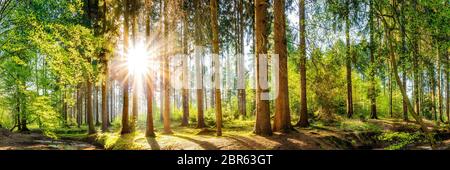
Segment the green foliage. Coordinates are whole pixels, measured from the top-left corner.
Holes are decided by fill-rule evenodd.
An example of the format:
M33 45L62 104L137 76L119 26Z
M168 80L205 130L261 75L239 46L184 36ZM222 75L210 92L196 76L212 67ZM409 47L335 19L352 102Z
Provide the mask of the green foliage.
M34 98L29 102L28 106L28 110L31 114L30 116L31 120L35 120L39 123L39 128L43 131L45 135L52 137L56 137L54 133L54 132L59 126L59 115L50 104L50 98L45 96L39 96Z
M409 145L414 143L417 142L423 138L423 135L417 132L417 133L396 132L395 132L386 132L377 137L379 140L387 142L392 144L387 147L384 149L391 150L396 150L403 149Z
M359 120L348 120L348 119L340 122L339 128L345 131L349 131L354 132L354 131L359 132L381 132L382 130L382 128L374 124L366 122L363 122Z

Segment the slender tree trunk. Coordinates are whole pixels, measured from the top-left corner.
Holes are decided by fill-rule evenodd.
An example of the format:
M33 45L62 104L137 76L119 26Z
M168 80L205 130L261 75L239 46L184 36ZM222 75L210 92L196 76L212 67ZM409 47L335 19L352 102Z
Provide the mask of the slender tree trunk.
M439 118L441 122L444 122L443 115L443 104L441 82L442 79L441 74L441 65L440 50L438 50L437 59L437 72L436 70L437 76L437 86L438 104L438 108Z
M101 81L101 107L102 131L105 132L107 131L109 121L108 120L108 107L107 109L108 101L108 91L107 86L108 88L109 70L109 64L107 56L106 51L103 51L100 57L104 66L103 71L104 78ZM108 5L106 1L103 1L103 13L102 17L103 23L103 34L106 34L107 26L107 17L106 19Z
M260 63L263 61L262 57L267 54L267 46L268 38L266 28L267 28L268 10L269 0L255 0L255 20L256 52L256 120L254 133L258 135L272 135L271 125L270 120L270 109L269 102L267 99L261 98L268 94L269 89L262 87L263 83L268 83L260 80L267 80L267 74L267 70L262 69L267 63ZM261 73L261 69L262 70L266 71L266 73Z
M148 74L150 75L146 75L144 80L145 80L147 87L147 115L147 119L146 134L145 132L146 137L155 137L153 121L153 83L154 83L152 78L153 72L152 72ZM150 26L151 19L152 7L153 3L152 0L145 0L145 9L146 13L145 17L146 39L147 45L152 45L151 42L150 32L151 28Z
M124 80L123 89L123 97L122 124L122 128L121 133L123 134L127 134L131 132L129 122L129 80L128 76L123 76ZM129 15L128 10L129 12L129 0L125 0L123 1L124 5L124 54L128 53L129 41ZM123 59L126 61L126 58Z
M215 94L215 110L216 118L217 136L221 136L222 134L222 110L221 99L220 78L220 67L219 52L220 54L219 47L219 38L218 17L218 4L217 0L211 0L210 2L211 16L212 38L213 53L214 69L214 77L215 79L214 84Z
M239 114L243 117L247 116L246 115L246 94L245 71L246 73L245 68L244 63L245 65L244 52L244 30L243 5L243 0L239 0L238 4L239 18L239 34L238 32L239 38L239 52L237 60L238 64L237 63L238 83L238 108Z
M164 47L164 51L163 56L164 54L163 69L164 69L163 73L164 80L163 78L164 84L164 108L163 115L164 133L168 134L172 133L170 125L170 96L171 92L170 85L170 72L169 63L170 61L168 53L168 49L167 45L165 46ZM165 0L164 3L164 39L167 40L169 39L169 22L168 18L169 18L169 10L168 6L169 0Z
M350 31L351 25L350 27L351 21L350 22L349 4L349 0L347 0L346 3L346 16L345 20L346 24L345 33L346 31L346 49L347 47L346 54L346 69L347 89L347 115L350 119L353 115L353 107L352 88L352 55L351 48Z
M87 109L87 118L88 130L88 134L92 134L96 133L95 127L94 124L93 116L93 112L92 89L92 82L91 78L88 78L87 83L87 95L86 93L87 101L86 105Z
M370 74L370 84L368 92L369 92L370 102L371 113L370 116L371 119L378 119L377 113L376 98L377 97L376 82L375 77L376 73L375 52L374 25L373 16L374 18L373 5L373 1L375 0L369 0L370 2L369 27L370 25ZM392 118L392 114L391 112L391 116Z
M131 82L132 84L132 116L130 124L131 130L131 131L135 131L137 127L138 115L139 110L138 97L138 93L139 95L137 81L139 75L136 73L131 73L132 77L133 78ZM132 38L132 48L136 48L137 44L138 30L138 25L137 21L139 10L138 4L138 0L131 0L131 18ZM136 56L132 56L130 57L134 57Z
M445 71L446 77L446 107L447 123L450 124L450 93L450 86L449 82L450 76L450 62L448 52L448 50L445 50L445 54L444 56L446 60L446 67Z
M300 0L299 6L300 16L300 48L300 101L300 118L297 124L297 126L302 127L309 127L307 108L307 100L306 73L306 60L307 62L306 55L306 20L305 15L306 17L305 6L305 0Z
M80 90L81 86L79 85L78 84L77 91L77 103L76 101L77 109L77 115L76 117L77 121L77 125L79 129L81 125L81 121L82 107L82 98Z
M184 0L182 0L183 8L184 11L183 16L183 54L186 54L185 55L182 60L182 67L183 71L182 76L183 85L182 92L182 107L183 113L181 126L188 126L189 124L189 84L188 61L188 33L189 25L188 21L189 11L188 7L186 5L187 2Z
M389 83L388 81L389 87L389 114L392 119L393 115L393 75L392 75L393 73L391 64L387 64L390 66L389 71Z
M275 52L279 57L279 61L278 82L276 88L278 95L275 102L275 114L273 127L273 131L284 132L288 132L291 128L290 115L288 89L288 78L287 61L286 30L285 7L285 0L274 1L274 32Z
M196 51L196 57L195 61L197 74L196 78L197 86L196 92L197 94L197 124L197 128L203 128L205 127L204 116L204 103L203 99L204 95L203 92L204 90L203 85L203 81L202 77L203 73L202 62L202 54L198 54L199 52L204 53L197 48ZM196 27L195 34L196 32L195 41L195 45L197 46L201 46L202 44L202 35L203 37L201 30L202 30L201 15L201 11L202 7L201 2L200 0L196 0L194 1L195 5L195 29Z
M403 120L405 121L409 121L408 114L408 103L407 98L404 98L402 99L403 103ZM406 71L407 70L403 69L403 77L402 75L403 80L401 81L404 83L400 85L406 90L407 88L407 78Z
M434 76L435 72L434 65L432 64L430 65L431 69L430 73L431 79L430 78L431 98L431 109L432 117L436 122L437 120L436 103L436 99L435 94L436 96L436 89L435 74Z

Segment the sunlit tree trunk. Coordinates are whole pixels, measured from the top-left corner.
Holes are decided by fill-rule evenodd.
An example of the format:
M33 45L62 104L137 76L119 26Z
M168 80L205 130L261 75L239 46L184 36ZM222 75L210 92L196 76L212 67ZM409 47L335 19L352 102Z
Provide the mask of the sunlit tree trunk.
M154 75L152 69L149 74L145 76L145 82L147 86L146 90L147 98L147 119L146 134L145 132L146 137L155 137L153 121L153 81ZM152 45L151 43L151 39L150 35L151 31L150 32L151 26L151 17L153 1L151 0L145 0L145 9L146 13L145 18L146 38L147 45Z
M76 117L77 121L77 125L79 129L81 125L82 106L82 98L80 90L81 86L82 85L78 85L77 88L76 96L77 100L76 104L77 106L77 115Z
M171 43L167 43L164 47L163 58L163 74L164 88L163 86L164 92L164 104L163 117L164 133L168 134L172 133L170 125L170 96L171 92L170 85L170 78L169 57L168 45ZM169 40L169 9L169 0L165 0L164 3L164 40L167 41Z
M445 71L446 77L446 112L448 124L450 124L450 93L450 86L449 82L450 76L450 62L448 52L448 50L445 50L445 54L444 56L446 60L446 67Z
M351 118L353 115L353 111L352 82L352 54L351 49L350 30L351 26L350 15L350 10L349 1L351 0L346 0L345 19L345 24L346 46L346 70L347 90L347 117Z
M219 45L219 38L218 17L218 4L217 0L210 0L211 17L212 39L213 53L217 56L213 56L214 66L214 76L215 104L216 123L217 131L217 136L221 136L222 134L222 110L221 99L220 78L220 67L219 52L220 54Z
M266 94L270 91L267 89L263 89L261 84L266 82L261 82L261 79L267 80L266 78L262 78L262 76L267 76L267 73L261 73L260 69L263 65L268 63L261 63L260 58L267 54L267 46L268 38L266 28L267 30L268 16L268 10L269 0L255 0L255 25L256 47L256 108L256 119L254 133L258 135L272 135L272 132L270 120L270 108L268 99L261 98L262 94Z
M441 82L442 79L441 74L441 64L440 51L438 48L438 53L436 57L437 63L437 72L436 70L437 76L437 90L438 104L438 108L439 118L441 122L444 122L443 115L443 104Z
M436 88L435 73L435 69L433 64L430 64L431 70L430 68L430 73L431 79L430 77L431 99L431 110L432 118L436 121L437 121L436 102Z
M189 10L187 6L188 1L182 0L182 4L184 12L183 15L183 41L182 39L183 53L185 55L182 60L182 67L183 71L182 76L183 85L182 92L182 107L183 113L181 126L188 126L189 124L189 87L188 83L189 83L188 62L188 33L189 25L188 20L189 14Z
M196 58L196 70L197 72L196 81L199 85L196 90L197 98L197 128L203 128L205 127L204 116L204 99L203 101L204 94L203 81L202 77L203 73L202 63L202 59L201 54L196 54L200 58ZM201 0L194 0L195 8L195 31L195 45L199 47L202 45L203 36L201 19L202 15L201 11L202 7L202 3ZM197 49L195 50L199 50L201 49ZM196 51L199 52L201 51Z
M405 19L405 18L403 14L404 8L403 4L401 4L400 7L400 21L399 19L400 25L399 23L400 27L401 45L402 43L401 51L401 55L404 57L406 57L407 53L406 36ZM403 106L403 119L404 121L408 121L408 103L407 98L403 98L402 102ZM405 67L407 66L403 65L402 66L402 72L403 70L402 81L404 83L400 84L399 85L403 87L405 90L406 92L407 86L407 71Z
M237 72L240 76L242 78L238 79L238 83L240 86L238 85L238 110L240 115L244 117L246 116L246 87L245 68L244 63L245 65L244 46L244 25L243 4L243 0L239 0L238 4L239 18L239 54L240 58L237 58L237 63L238 61L237 68Z
M102 130L104 132L106 132L109 124L108 117L109 116L107 107L108 103L108 92L107 86L108 88L109 70L109 64L107 56L106 51L102 51L100 58L102 59L103 66L104 66L102 71L104 76L101 81L101 106ZM107 26L107 20L106 18L108 5L106 0L104 0L103 3L103 11L102 15L103 23L103 34L107 33L106 32Z
M273 127L273 131L283 132L287 132L291 129L290 114L289 106L288 85L287 54L286 30L285 7L285 0L274 1L274 30L275 54L279 56L279 66L278 77L278 81L276 89L278 92L275 93L278 95L275 102L275 114Z
M307 97L306 76L306 60L307 62L306 55L306 21L305 14L306 16L305 7L305 0L300 0L299 5L299 9L300 13L299 13L300 39L300 48L299 46L300 54L300 107L300 118L296 125L300 127L307 127L309 126L307 109Z
M123 78L125 79L123 83L123 97L122 124L122 128L121 132L122 134L126 134L131 132L129 124L129 77L124 75ZM129 45L129 4L128 0L123 0L124 12L124 29L123 33L124 37L124 53L127 54ZM122 61L126 61L125 55Z
M138 107L138 86L137 84L138 76L141 76L136 73L132 73L132 82L131 80L132 86L132 116L130 124L131 130L131 131L135 131L137 125L139 108ZM137 44L138 30L138 25L137 20L139 11L138 0L131 0L131 18L132 38L132 48L136 48ZM136 56L132 56L130 57L134 57Z
M374 31L375 33L374 27L374 23L373 19L374 15L373 8L373 1L375 0L369 0L370 2L369 26L370 28L370 46L369 44L370 52L370 80L370 84L368 92L369 92L370 102L370 107L371 111L370 118L374 119L378 119L377 113L376 96L377 98L376 83L375 76L376 72L375 53L375 46ZM391 116L392 118L392 113Z
M87 84L87 95L86 93L87 101L86 105L87 109L87 118L88 130L88 134L92 134L96 133L95 127L94 124L93 116L93 112L92 89L92 82L91 78L88 77Z

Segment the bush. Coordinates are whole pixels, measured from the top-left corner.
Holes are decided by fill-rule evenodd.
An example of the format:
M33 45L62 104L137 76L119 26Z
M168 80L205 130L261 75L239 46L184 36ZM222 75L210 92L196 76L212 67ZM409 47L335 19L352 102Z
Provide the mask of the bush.
M384 141L390 143L390 145L384 149L391 150L396 150L403 149L407 146L416 142L418 142L422 139L423 135L417 132L416 133L396 132L387 132L385 133L384 133L379 136L378 137L379 140Z

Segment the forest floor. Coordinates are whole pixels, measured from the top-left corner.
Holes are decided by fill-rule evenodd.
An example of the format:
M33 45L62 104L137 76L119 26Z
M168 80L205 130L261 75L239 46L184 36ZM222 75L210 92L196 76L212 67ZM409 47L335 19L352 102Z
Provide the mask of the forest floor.
M401 120L392 119L370 120L363 121L355 119L329 123L319 122L312 122L311 127L307 128L297 128L291 133L286 134L276 133L272 136L265 137L252 134L253 121L241 121L224 124L223 135L222 137L215 136L214 128L204 129L198 129L191 127L186 127L172 126L173 134L167 135L156 132L156 138L146 138L143 132L144 128L142 124L135 133L124 135L119 134L120 127L111 127L111 132L103 133L87 136L84 129L73 128L62 130L57 132L58 140L54 140L46 137L38 133L22 134L18 133L11 133L6 139L0 132L0 150L5 149L68 149L83 150L96 149L119 150L256 150L303 150L307 149L320 150L365 149L431 149L426 139L419 131L419 126L412 122L405 122ZM446 126L438 125L430 121L426 121L427 126L432 130L436 140L438 141L437 149L450 149L450 132ZM162 129L158 125L156 129Z
M32 131L25 133L12 133L5 129L0 129L0 150L95 150L102 149L102 147L95 146L86 142L74 140L61 140L53 139L44 135L38 131Z

